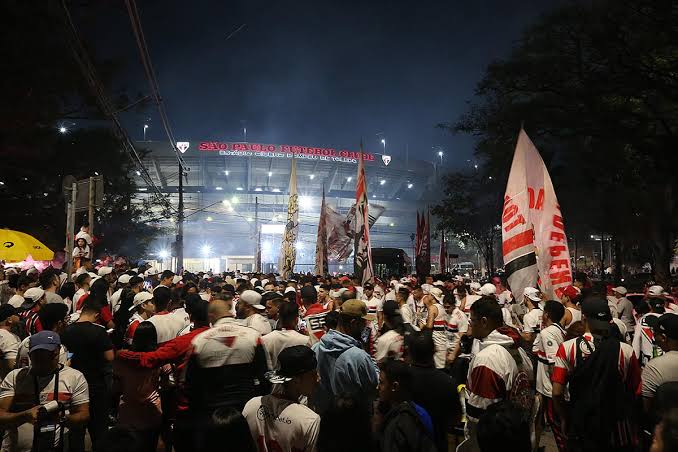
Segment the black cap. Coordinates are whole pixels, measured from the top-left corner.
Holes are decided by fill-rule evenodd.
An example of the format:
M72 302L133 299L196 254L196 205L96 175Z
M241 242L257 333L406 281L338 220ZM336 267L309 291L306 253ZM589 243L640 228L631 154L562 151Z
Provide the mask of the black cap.
M652 327L655 332L661 334L665 334L670 339L678 340L678 315L671 313L667 313L660 316L647 316L647 324Z
M284 348L278 355L278 360L280 369L269 375L269 380L273 383L283 383L289 381L293 378L300 375L313 370L317 369L317 361L314 352L307 345L298 345Z
M612 318L608 304L606 300L598 298L588 298L583 301L581 305L582 314L585 315L588 320L595 320L609 322L613 319Z
M398 303L394 300L388 300L384 301L382 309L383 309L383 313L385 317L392 317L397 314L399 313L399 307Z
M312 286L303 286L301 290L301 297L302 299L306 299L317 298L317 293L316 289Z
M4 305L0 305L0 322L2 322L6 320L10 317L16 315L17 315L17 309L13 306L9 304L2 304Z

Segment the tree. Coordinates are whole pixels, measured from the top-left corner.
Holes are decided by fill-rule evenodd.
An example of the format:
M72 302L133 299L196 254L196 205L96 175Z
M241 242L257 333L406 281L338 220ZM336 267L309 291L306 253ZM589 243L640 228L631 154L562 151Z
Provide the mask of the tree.
M133 201L136 188L130 176L133 165L105 122L99 121L105 118L98 108L71 53L62 10L56 3L15 2L7 4L0 18L4 66L2 82L6 96L0 104L0 148L2 159L0 166L0 200L3 206L0 226L16 229L32 234L54 250L62 249L65 241L66 218L62 184L63 177L69 173L78 179L87 178L97 172L104 176L106 194L103 208L99 209L96 216L102 241L96 251L115 253L125 252L136 258L144 254L146 245L159 231L146 217L147 208ZM96 63L103 80L110 82L119 66L117 62L101 61ZM114 93L116 105L121 106L127 100L123 93ZM88 119L78 122L78 128L73 127L73 117ZM65 127L66 133L60 133L59 127Z
M445 230L450 232L466 245L471 244L478 249L484 260L489 273L495 268L494 256L495 252L495 244L502 235L499 228L501 211L501 198L495 195L499 189L492 179L477 172L470 173L464 172L448 174L444 179L444 197L439 204L433 207L432 214L438 218L437 231Z
M676 198L678 180L673 173L678 161L677 143L678 121L678 10L673 2L663 0L611 1L571 4L543 17L527 30L508 58L491 64L476 89L476 99L467 113L454 123L445 125L454 132L469 133L478 137L476 154L486 162L488 174L506 181L520 121L540 150L552 174L568 230L588 229L610 235L628 247L644 247L650 250L654 259L655 277L665 285L669 279L669 266L678 230Z

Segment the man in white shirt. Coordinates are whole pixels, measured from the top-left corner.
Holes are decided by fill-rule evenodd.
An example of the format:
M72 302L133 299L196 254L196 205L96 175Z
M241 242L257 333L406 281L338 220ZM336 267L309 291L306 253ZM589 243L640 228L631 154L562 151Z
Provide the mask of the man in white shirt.
M25 300L23 295L28 288L30 288L31 281L28 277L21 275L18 279L16 285L16 290L14 295L10 299L9 297L8 303L18 309L23 304Z
M374 322L376 327L377 331L380 329L383 322L383 300L375 294L374 288L373 284L369 283L365 283L363 286L363 290L362 301L364 301L368 309L368 313L376 317L377 320Z
M162 290L158 291L154 291L152 295L155 302L156 313L148 319L156 328L158 345L178 337L178 333L189 324L189 319L182 315L177 315L173 312L168 311L170 300L170 290Z
M648 318L653 330L655 341L662 349L664 354L652 359L647 363L642 372L642 387L641 392L643 399L644 408L647 413L651 413L652 403L658 388L665 383L670 382L678 382L678 315L671 313L667 313L659 317L652 317Z
M552 375L556 356L559 347L565 340L566 332L560 324L565 312L564 306L558 301L550 300L545 302L542 320L542 328L537 335L532 350L537 358L536 390L541 396L542 400L541 407L552 430L557 444L563 446L566 442L565 432L561 431L561 422L553 407L551 375ZM543 416L537 416L536 443L539 444L539 437L541 433Z
M524 340L530 344L534 342L536 335L540 332L543 311L539 308L541 301L540 293L537 289L530 287L525 287L523 294L524 303L528 311L523 318L523 330L521 334Z
M626 326L629 332L633 331L635 327L635 321L633 313L634 308L632 302L625 297L627 290L624 286L619 286L612 289L615 304L618 317Z
M278 311L278 316L280 327L281 328L263 336L261 340L266 353L268 368L276 371L279 367L278 357L282 350L292 346L309 344L309 336L300 333L296 330L299 318L299 307L294 303L282 303Z
M0 305L0 379L3 379L15 366L20 340L14 332L16 330L20 320L16 308L9 304Z
M298 402L301 397L311 397L318 383L317 361L312 350L304 345L299 345L285 348L279 355L280 368L269 377L271 383L279 385L272 394L253 398L245 406L242 413L248 423L252 436L260 451L315 451L319 432L320 416L309 408Z
M264 311L265 307L261 303L262 296L258 292L251 290L245 290L240 296L240 298L236 306L236 317L244 321L244 325L255 329L260 332L260 334L265 335L271 332L271 326L267 319L258 312L260 311Z

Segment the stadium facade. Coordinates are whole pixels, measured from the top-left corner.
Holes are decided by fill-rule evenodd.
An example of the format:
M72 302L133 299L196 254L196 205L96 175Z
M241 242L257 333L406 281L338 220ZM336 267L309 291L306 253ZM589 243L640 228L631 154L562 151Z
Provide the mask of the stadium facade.
M184 181L185 223L184 230L184 254L187 269L249 270L256 249L255 218L261 224L262 267L275 270L287 211L289 178L293 154L297 162L297 182L300 199L300 231L297 246L297 271L312 271L315 253L316 237L323 188L327 204L344 216L354 203L356 178L359 152L355 150L253 143L240 143L197 140L182 142L182 157L187 167ZM416 229L416 212L436 203L440 197L440 169L436 163L415 158L401 158L365 150L365 168L367 177L369 202L385 209L371 230L372 247L400 248L412 255L414 233ZM145 141L136 143L137 149L145 151L143 161L153 182L163 194L167 194L172 205L178 206L178 162L176 154L168 142ZM154 253L164 255L171 250L175 237L174 218L170 216L161 222L168 232L153 247ZM141 199L152 197L152 190L137 173L136 181ZM335 271L353 268L350 259L330 266ZM433 242L434 256L437 248Z

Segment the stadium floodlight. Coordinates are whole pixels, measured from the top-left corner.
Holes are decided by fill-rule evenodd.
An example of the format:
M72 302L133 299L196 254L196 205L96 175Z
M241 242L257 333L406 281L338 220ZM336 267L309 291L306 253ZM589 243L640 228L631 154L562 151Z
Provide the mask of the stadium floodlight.
M170 254L168 250L163 249L158 252L158 257L160 257L160 259L164 259L168 258Z
M207 244L206 244L202 246L201 250L203 255L205 256L209 256L211 252L211 246Z
M309 210L312 206L312 198L308 196L301 196L299 199L299 204L301 208L305 210Z

